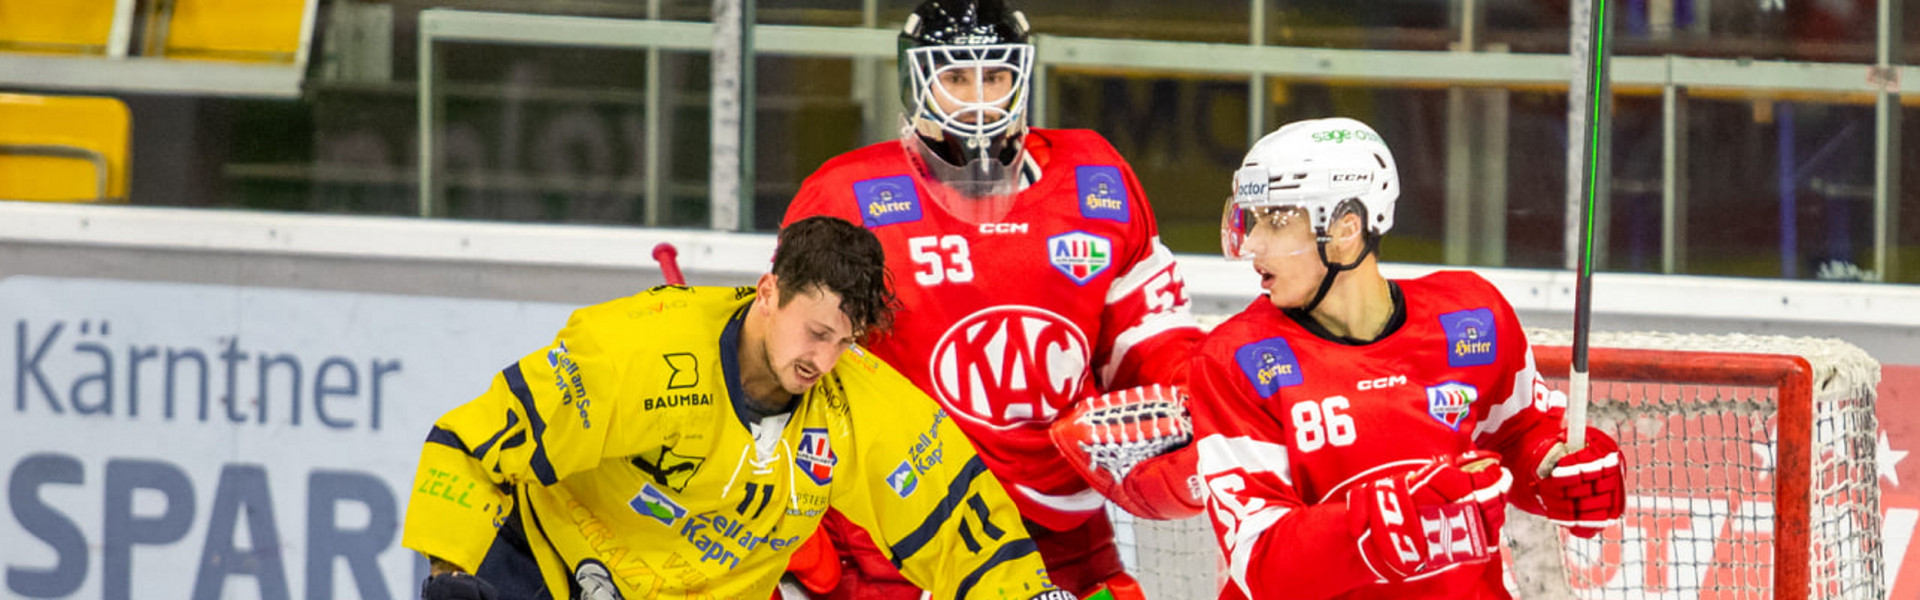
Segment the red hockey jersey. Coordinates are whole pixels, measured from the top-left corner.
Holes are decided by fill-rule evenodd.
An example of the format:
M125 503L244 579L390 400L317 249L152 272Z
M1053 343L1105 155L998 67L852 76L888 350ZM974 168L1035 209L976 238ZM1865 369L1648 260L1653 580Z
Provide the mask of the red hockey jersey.
M866 225L882 242L901 307L890 333L873 341L870 348L946 407L1029 519L1053 530L1067 529L1098 513L1105 500L1081 480L1050 441L1047 426L1070 403L1086 395L1150 383L1182 383L1190 349L1200 336L1171 253L1159 240L1153 214L1131 169L1105 140L1091 131L1035 129L1026 141L1042 176L1017 195L998 222L973 223L950 214L931 194L948 192L922 179L901 142L881 142L834 158L807 180L786 213L786 223L823 213Z
M1208 510L1231 577L1222 598L1506 598L1500 561L1462 567L1427 578L1389 586L1363 563L1347 521L1346 488L1368 474L1407 468L1408 463L1478 448L1500 453L1505 467L1517 471L1522 437L1537 428L1558 429L1565 402L1538 377L1529 344L1510 306L1490 283L1470 272L1440 272L1422 278L1393 282L1399 322L1381 339L1362 345L1330 338L1316 324L1299 322L1261 298L1208 335L1192 365L1193 403L1200 471L1209 488Z

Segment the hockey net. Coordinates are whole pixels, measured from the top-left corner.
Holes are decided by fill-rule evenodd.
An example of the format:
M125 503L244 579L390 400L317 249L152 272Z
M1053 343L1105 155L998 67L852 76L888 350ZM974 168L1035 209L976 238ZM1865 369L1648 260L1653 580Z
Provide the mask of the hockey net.
M1765 335L1593 334L1590 355L1590 425L1610 433L1622 444L1630 502L1624 521L1590 540L1569 537L1542 519L1512 509L1505 532L1511 587L1518 598L1640 599L1644 598L1725 600L1755 598L1882 599L1886 594L1881 556L1874 395L1880 367L1860 349L1840 341ZM1205 517L1173 522L1138 520L1117 516L1123 554L1150 597L1158 599L1214 598L1220 584L1217 552ZM1528 330L1541 371L1556 388L1565 390L1571 333L1552 330Z

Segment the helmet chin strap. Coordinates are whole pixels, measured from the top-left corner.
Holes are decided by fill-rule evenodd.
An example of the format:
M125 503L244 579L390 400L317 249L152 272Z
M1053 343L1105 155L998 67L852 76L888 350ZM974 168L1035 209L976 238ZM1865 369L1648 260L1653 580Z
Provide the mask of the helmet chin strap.
M1320 260L1328 268L1313 298L1299 310L1310 314L1325 297L1333 285L1336 277L1340 272L1355 269L1370 254L1376 251L1380 236L1374 235L1364 235L1365 240L1362 252L1350 263L1344 264L1335 263L1328 258L1327 245L1333 239L1322 232L1316 239Z

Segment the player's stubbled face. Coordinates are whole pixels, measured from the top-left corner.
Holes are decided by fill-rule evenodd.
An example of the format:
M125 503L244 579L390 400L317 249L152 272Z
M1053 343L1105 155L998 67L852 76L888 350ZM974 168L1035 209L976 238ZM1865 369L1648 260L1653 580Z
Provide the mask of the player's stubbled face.
M1304 306L1315 292L1325 272L1325 267L1320 260L1309 218L1302 209L1290 207L1263 212L1247 235L1246 248L1253 253L1252 265L1260 277L1261 287L1268 292L1270 301L1278 308L1292 308Z
M794 294L783 307L776 302L769 324L766 355L769 367L784 390L792 394L803 394L825 373L831 370L841 353L851 346L855 338L850 320L840 309L840 295L814 286Z

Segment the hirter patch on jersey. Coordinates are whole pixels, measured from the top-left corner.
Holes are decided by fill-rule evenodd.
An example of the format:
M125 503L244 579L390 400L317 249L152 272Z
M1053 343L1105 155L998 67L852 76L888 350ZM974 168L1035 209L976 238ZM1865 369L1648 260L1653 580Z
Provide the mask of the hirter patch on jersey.
M854 195L860 207L864 226L870 228L887 225L919 221L922 217L922 210L912 178L908 174L860 181L853 184Z
M831 482L833 468L837 461L837 457L831 448L827 428L806 428L796 450L795 464L811 479L818 485L826 485Z
M1076 171L1076 182L1082 216L1125 223L1129 221L1129 212L1127 208L1128 194L1124 180L1118 167L1110 166L1077 166Z
M1245 344L1235 351L1235 359L1260 397L1270 397L1282 388L1302 384L1303 378L1299 364L1286 339L1281 337L1275 337Z
M1084 285L1107 268L1111 261L1111 243L1107 238L1077 231L1049 237L1047 245L1050 262L1059 270L1079 285Z
M649 516L669 527L673 527L679 518L684 517L687 511L650 484L643 484L643 488L629 503L631 508L641 514Z
M1497 336L1491 309L1479 308L1442 314L1439 318L1446 335L1448 364L1452 367L1478 366L1491 364L1496 360Z
M1478 395L1476 386L1453 381L1449 381L1436 386L1425 387L1428 398L1428 409L1430 416L1457 431Z
M904 498L908 497L917 489L918 479L916 471L908 461L903 460L900 464L886 479L888 485L899 497Z

